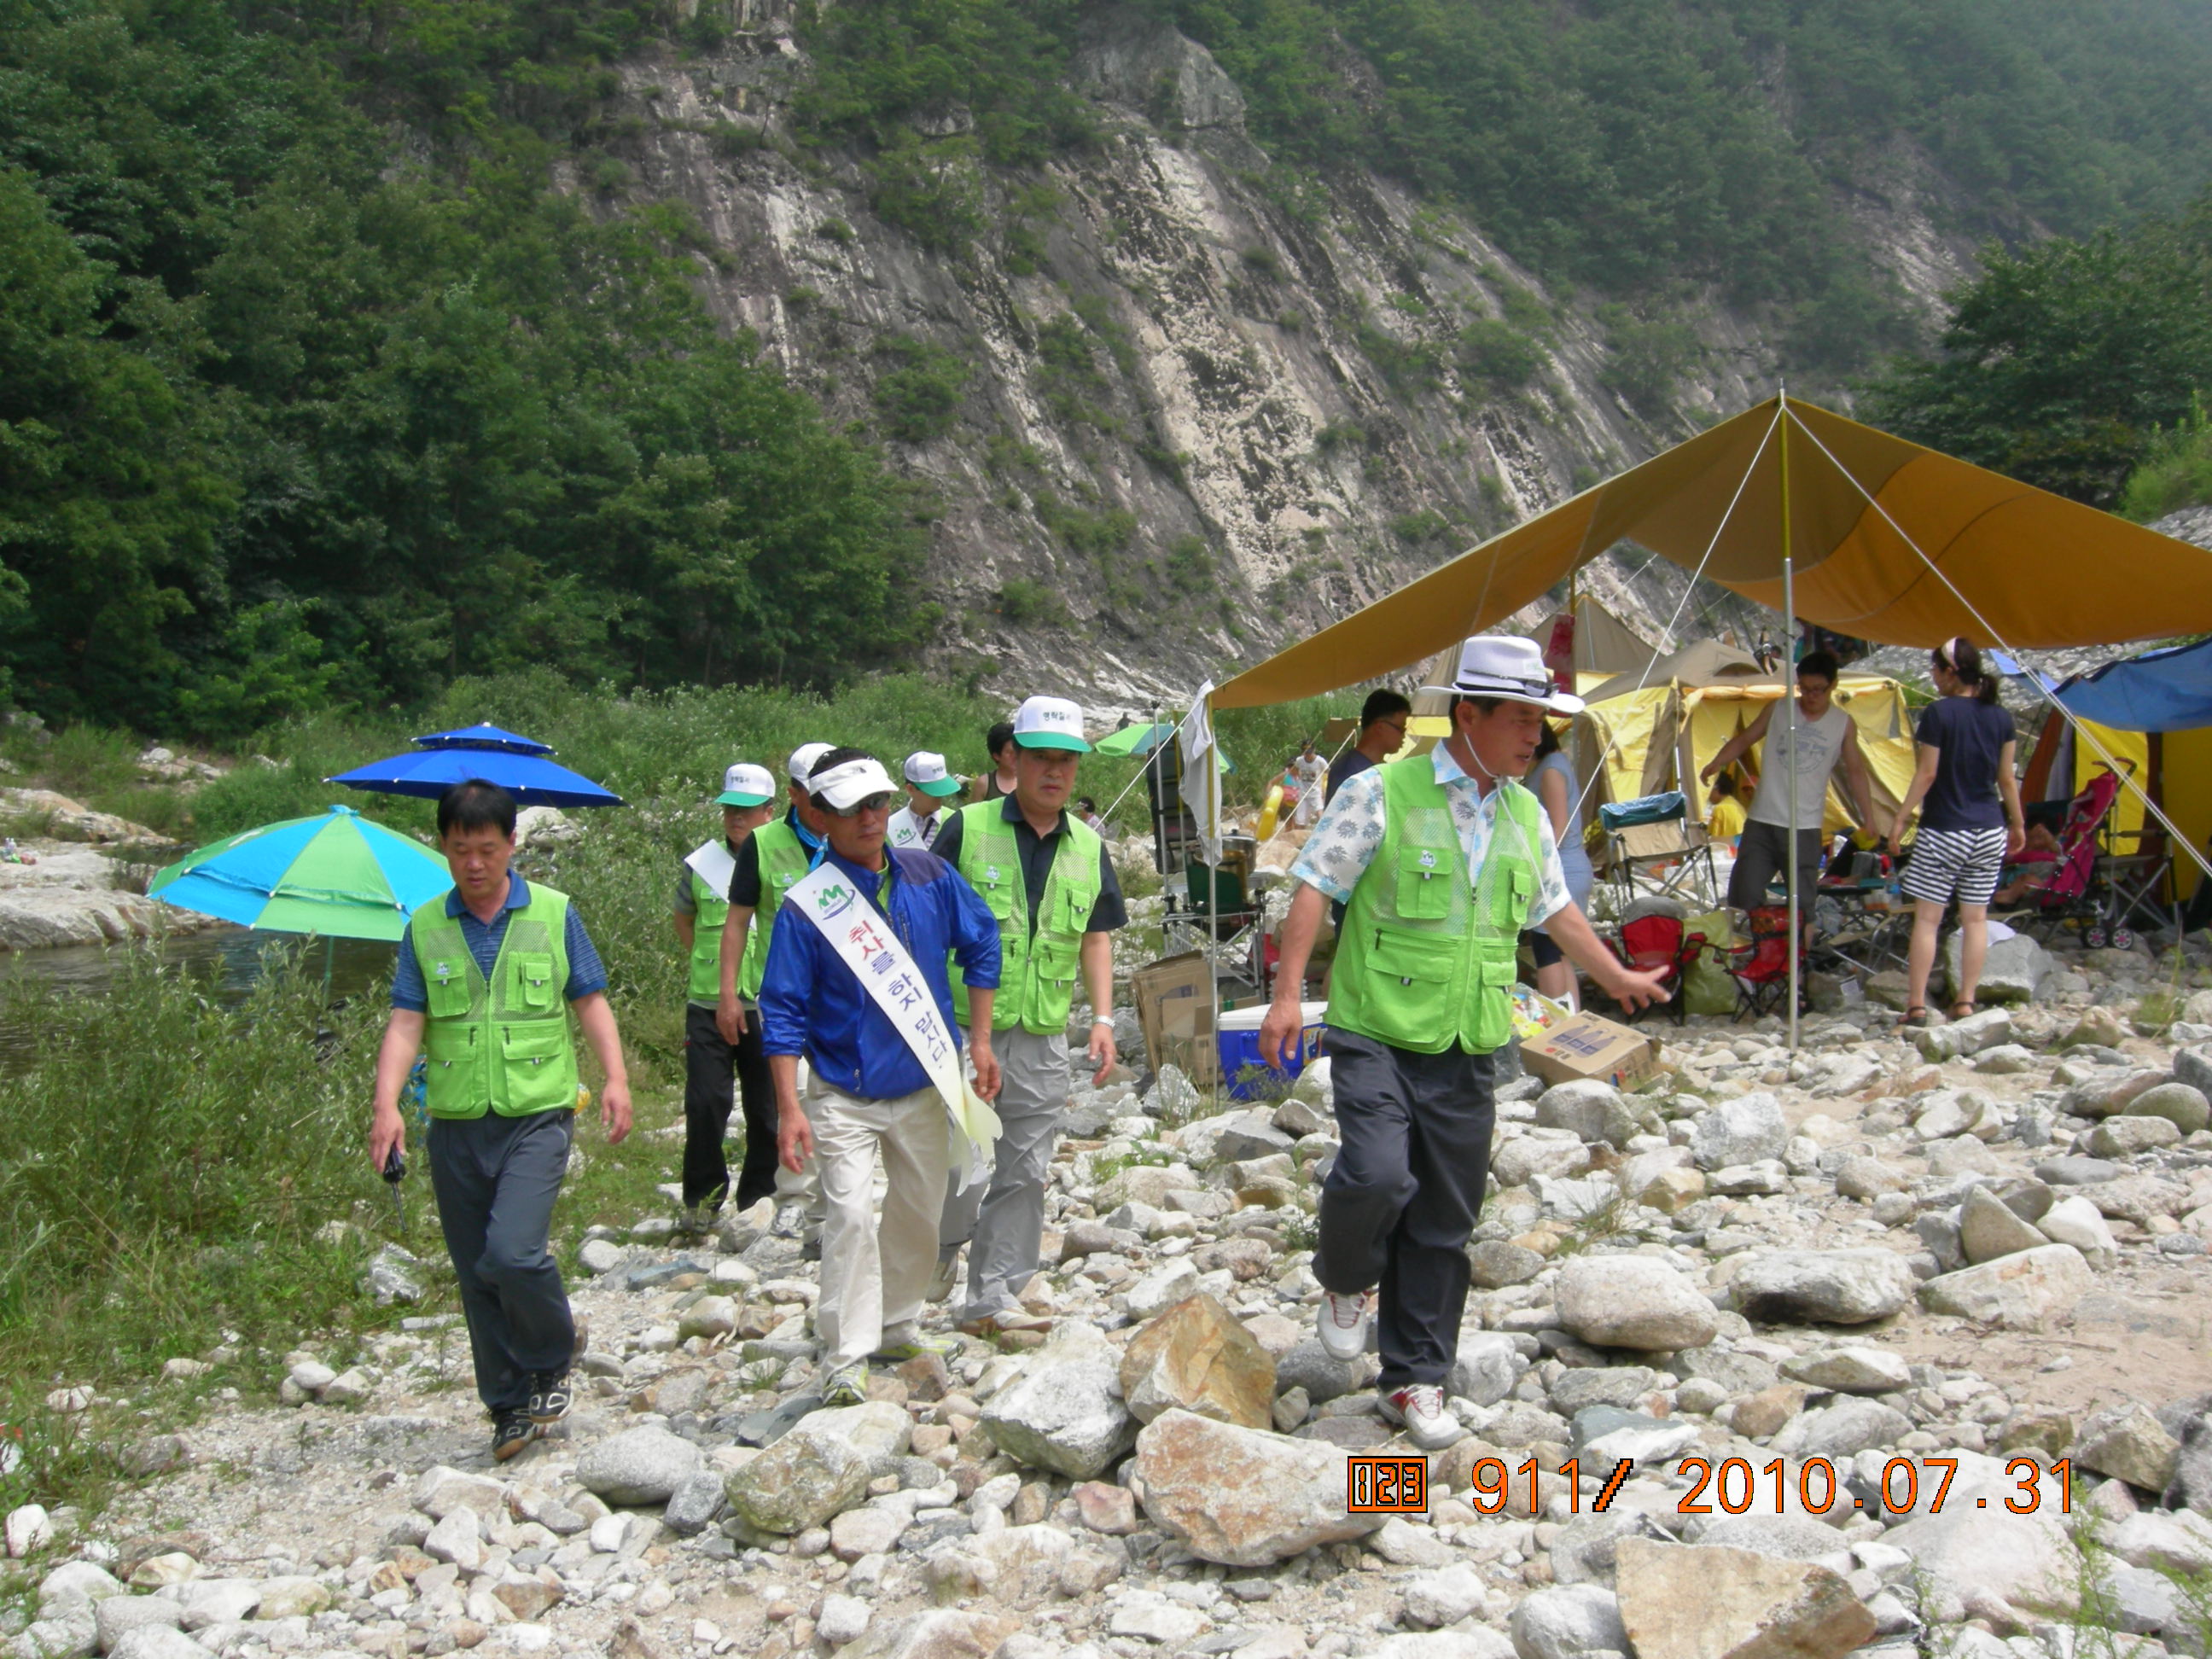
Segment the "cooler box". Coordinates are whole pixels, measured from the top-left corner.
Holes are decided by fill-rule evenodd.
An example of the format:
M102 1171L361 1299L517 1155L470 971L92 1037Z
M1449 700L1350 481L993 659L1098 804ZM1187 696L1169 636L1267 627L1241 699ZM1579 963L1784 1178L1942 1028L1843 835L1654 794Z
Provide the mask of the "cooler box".
M1224 1012L1219 1018L1217 1036L1218 1053L1224 1089L1233 1099L1256 1098L1255 1091L1238 1081L1238 1074L1244 1067L1261 1066L1260 1029L1267 1010L1263 1006ZM1296 1078L1307 1060L1318 1057L1322 1050L1327 1002L1312 1001L1301 1004L1301 1037L1299 1051L1288 1070L1273 1073L1278 1078Z

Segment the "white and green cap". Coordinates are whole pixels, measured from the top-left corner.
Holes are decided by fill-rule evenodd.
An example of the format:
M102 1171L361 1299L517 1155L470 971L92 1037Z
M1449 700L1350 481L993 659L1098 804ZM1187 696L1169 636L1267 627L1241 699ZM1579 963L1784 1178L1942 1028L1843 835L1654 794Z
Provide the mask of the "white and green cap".
M918 751L907 757L902 770L907 782L932 796L945 797L956 793L961 787L960 780L950 775L943 754L929 751Z
M1092 746L1083 738L1084 724L1081 708L1073 701L1039 696L1028 698L1016 713L1014 740L1020 747L1089 752Z
M717 804L726 806L750 807L761 805L777 793L771 774L763 767L748 763L731 765L726 771L722 793L717 798Z

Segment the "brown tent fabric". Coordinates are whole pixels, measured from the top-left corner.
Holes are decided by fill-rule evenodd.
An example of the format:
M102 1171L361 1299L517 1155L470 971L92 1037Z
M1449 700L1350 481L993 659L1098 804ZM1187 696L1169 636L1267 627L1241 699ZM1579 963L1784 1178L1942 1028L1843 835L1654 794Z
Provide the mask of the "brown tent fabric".
M1761 669L1754 658L1717 640L1697 640L1674 653L1637 664L1634 668L1582 693L1586 702L1598 702L1637 690L1675 683L1692 689L1777 678L1774 673Z
M1596 599L1584 594L1577 597L1574 607L1575 629L1573 637L1572 671L1576 675L1594 674L1614 675L1638 671L1653 655L1655 647L1637 631ZM1526 635L1541 647L1548 647L1553 627L1566 613L1563 611L1548 617Z
M1931 647L1959 634L2018 648L2056 648L2212 632L2212 553L1804 404L1776 397L1502 534L1229 681L1213 694L1216 708L1250 707L1318 694L1396 672L1534 603L1581 565L1622 541L1632 541L1690 569L1705 559L1707 577L1774 611L1782 609L1781 478L1786 453L1798 617L1875 642ZM1889 521L1904 529L1982 618L1925 565Z

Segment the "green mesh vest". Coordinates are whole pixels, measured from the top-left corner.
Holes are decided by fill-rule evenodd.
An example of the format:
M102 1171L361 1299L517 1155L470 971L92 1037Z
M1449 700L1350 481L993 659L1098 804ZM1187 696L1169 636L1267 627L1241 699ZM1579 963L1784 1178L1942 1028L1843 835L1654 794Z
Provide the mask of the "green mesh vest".
M761 898L748 932L745 952L740 966L739 992L746 1000L757 1000L763 977L773 928L786 892L808 873L813 856L785 817L757 829L751 837L758 853Z
M718 1002L720 994L720 964L721 936L730 907L725 892L718 892L694 870L689 873L695 904L694 936L688 969L687 997L690 1001L711 1004Z
M1080 945L1100 891L1099 869L1103 842L1095 831L1067 814L1038 908L1036 930L1030 933L1023 866L1013 824L1005 820L1003 801L994 799L963 807L959 871L987 903L1000 925L1002 974L993 1009L993 1030L1019 1028L1040 1036L1064 1033L1080 969ZM951 969L957 1016L963 1025L969 1023L966 990L956 962Z
M412 946L426 985L426 1109L433 1118L480 1118L489 1111L511 1117L575 1108L580 1081L564 995L570 969L564 943L569 899L555 890L532 884L528 904L511 912L489 981L477 965L458 918L447 916L443 896L416 910L410 920Z
M1540 876L1540 804L1532 793L1511 779L1499 781L1492 835L1480 876L1473 882L1443 787L1436 781L1431 756L1419 754L1383 766L1386 821L1384 841L1352 893L1340 940L1331 984L1328 1024L1418 1054L1440 1053L1456 1045L1475 1054L1502 1048L1511 1034L1510 989L1516 976L1516 948Z

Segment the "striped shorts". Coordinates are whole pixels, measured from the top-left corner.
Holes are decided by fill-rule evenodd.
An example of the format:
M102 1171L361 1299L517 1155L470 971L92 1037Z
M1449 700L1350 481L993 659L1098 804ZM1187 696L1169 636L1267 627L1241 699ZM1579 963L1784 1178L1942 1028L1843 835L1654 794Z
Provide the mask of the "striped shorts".
M1987 905L1998 884L2006 852L2007 831L2002 828L1960 830L1921 830L1914 842L1911 857L1900 880L1901 891L1908 896L1943 904L1954 897L1963 905Z

